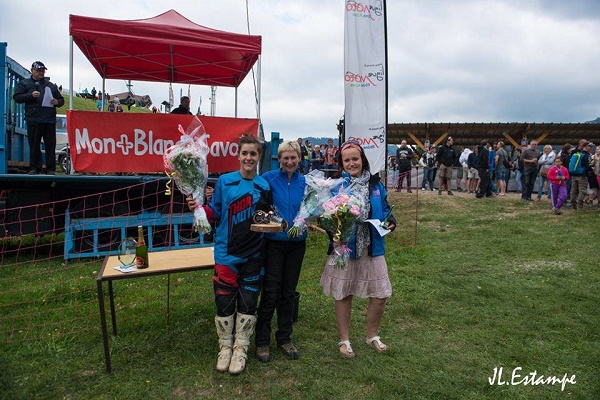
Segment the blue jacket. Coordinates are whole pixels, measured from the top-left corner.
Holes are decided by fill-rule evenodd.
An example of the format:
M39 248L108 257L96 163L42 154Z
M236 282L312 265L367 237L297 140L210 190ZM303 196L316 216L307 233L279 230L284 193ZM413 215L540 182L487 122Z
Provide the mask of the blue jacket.
M293 173L289 182L287 172L280 169L266 172L262 176L268 183L271 189L274 205L281 216L288 223L288 229L292 227L295 218L300 208L303 199L306 184L305 177L297 171ZM289 238L286 231L282 232L268 233L265 235L268 240L283 241L301 241L306 239L307 235L306 230L300 237Z
M370 211L368 219L376 219L383 220L386 216L390 209L389 203L387 201L387 192L384 186L380 181L378 176L372 176L369 182L369 191ZM370 233L370 243L367 254L371 257L380 256L385 254L385 238L379 235L374 226L369 223ZM349 258L356 259L356 238L353 233L347 246L352 250ZM345 171L342 175L345 179L343 186L348 187L350 183L349 175ZM330 242L328 254L332 254L333 250L333 242L330 234ZM387 219L395 225L396 221L392 214ZM336 194L339 188L333 190Z

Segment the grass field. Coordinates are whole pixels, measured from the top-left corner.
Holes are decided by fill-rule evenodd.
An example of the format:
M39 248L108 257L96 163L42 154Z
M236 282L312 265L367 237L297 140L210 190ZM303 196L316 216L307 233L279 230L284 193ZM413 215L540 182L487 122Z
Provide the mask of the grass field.
M600 399L600 292L600 266L596 259L600 214L597 208L576 213L567 209L562 216L552 215L548 203L521 203L515 194L502 198L477 200L466 195L438 196L436 192L419 192L418 240L416 248L406 247L401 219L398 231L388 236L386 256L394 289L379 333L391 350L381 355L364 345L366 300L355 299L350 336L357 354L353 361L340 358L337 351L338 336L331 299L323 295L318 283L325 259L325 236L311 233L299 287L301 295L299 320L295 325L294 340L302 355L299 361L287 361L273 345L273 361L262 365L251 355L246 372L236 377L214 371L217 351L210 271L171 276L171 308L168 324L165 312L167 277L114 282L119 334L111 339L113 374L105 373L98 312L95 297L95 275L101 261L65 270L60 284L23 282L7 288L8 275L20 273L18 269L0 268L0 290L3 294L38 290L59 291L72 275L72 286L82 286L76 297L65 301L77 301L82 315L79 332L44 339L0 344L0 399L13 399L451 399ZM538 376L574 377L575 384L536 384L522 379L535 371ZM489 384L496 368L503 368L503 379L510 384L513 371L522 375L509 385ZM390 194L391 203L400 203L398 193ZM34 264L23 268L42 268Z
M80 97L73 97L73 110L90 111L97 111L97 101L89 99L85 99ZM69 100L70 96L66 94L62 94L65 100L63 107L57 108L57 114L65 114L69 107ZM125 105L123 108L124 112L147 113L152 113L152 111L141 107L132 107L129 111Z

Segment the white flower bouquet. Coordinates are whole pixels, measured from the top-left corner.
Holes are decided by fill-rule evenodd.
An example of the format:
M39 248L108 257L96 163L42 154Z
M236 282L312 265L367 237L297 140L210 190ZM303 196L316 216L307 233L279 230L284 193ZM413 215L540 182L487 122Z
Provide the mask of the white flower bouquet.
M204 194L204 189L206 185L208 175L207 156L210 150L207 141L208 137L202 124L199 119L195 116L186 132L180 124L178 130L182 135L179 141L167 149L163 156L164 165L168 176L174 180L179 190L185 195L192 197L198 204L194 212L194 226L197 232L202 233L207 233L211 231L211 227L204 210L202 206Z
M293 222L293 226L288 230L288 237L298 237L306 231L307 225L309 219L318 217L323 211L323 204L332 198L332 189L340 184L344 180L341 178L337 179L325 178L324 172L319 170L314 170L305 175L306 183L303 200L299 210Z

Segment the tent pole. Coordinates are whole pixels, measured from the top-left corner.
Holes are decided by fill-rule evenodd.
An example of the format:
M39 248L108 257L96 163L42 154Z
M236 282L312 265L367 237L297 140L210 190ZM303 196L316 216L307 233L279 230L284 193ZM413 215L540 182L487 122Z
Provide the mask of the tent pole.
M235 102L234 117L237 118L238 116L238 88L236 85L235 90Z
M70 87L69 100L69 110L73 110L73 97L74 93L73 80L73 36L71 35L68 37L70 38L69 49L69 83Z
M257 119L259 119L260 121L261 109L261 55L259 55L258 58L257 79Z
M102 106L101 111L104 112L107 108L104 99L106 97L105 95L106 91L105 87L106 88L105 84L106 80L105 75L107 74L104 74L102 81L102 95L100 99L102 102Z

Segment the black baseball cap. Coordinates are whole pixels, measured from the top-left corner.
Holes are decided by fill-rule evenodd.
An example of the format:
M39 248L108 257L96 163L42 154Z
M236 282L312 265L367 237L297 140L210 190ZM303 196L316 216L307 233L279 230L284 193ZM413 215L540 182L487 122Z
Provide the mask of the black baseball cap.
M35 61L32 65L31 69L40 69L47 70L47 69L44 64L40 61Z
M593 147L595 145L591 142L586 142L583 147L585 147L589 146Z

